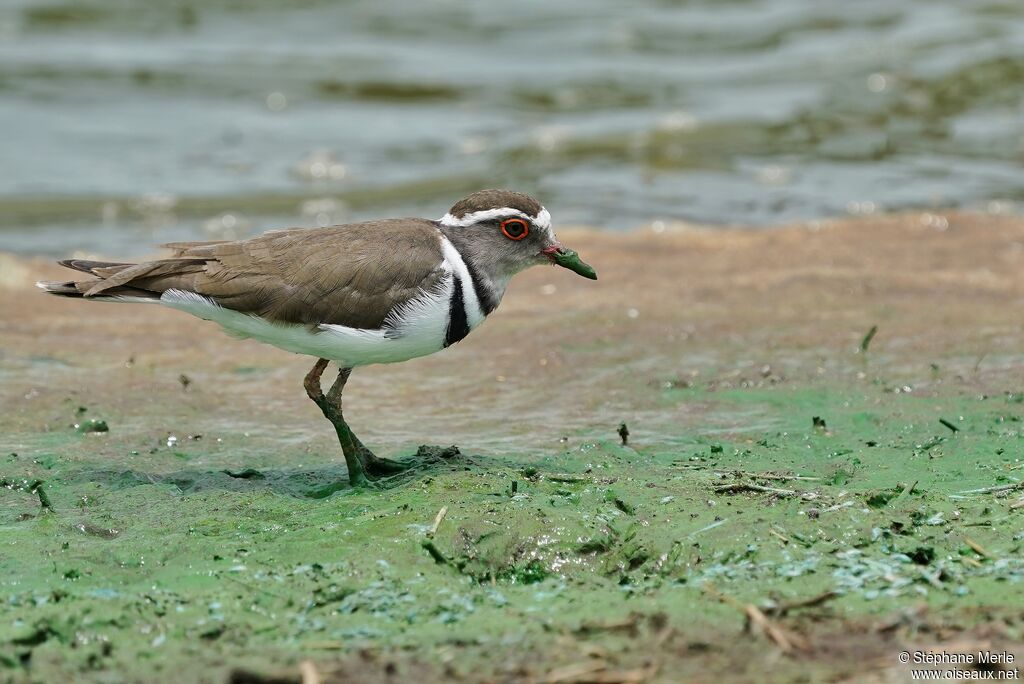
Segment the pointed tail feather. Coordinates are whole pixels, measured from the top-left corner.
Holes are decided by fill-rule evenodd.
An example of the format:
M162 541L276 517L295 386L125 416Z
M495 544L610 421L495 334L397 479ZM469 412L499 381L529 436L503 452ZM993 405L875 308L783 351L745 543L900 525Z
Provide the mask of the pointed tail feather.
M75 282L71 281L37 281L36 286L48 293L60 296L73 297L78 298L83 297L83 292L79 290Z
M59 264L67 268L93 275L98 276L98 280L86 281L37 281L36 286L48 293L60 296L80 298L94 285L110 274L114 273L134 265L134 264L77 259L58 260Z
M93 275L100 275L99 269L106 273L115 273L136 264L117 262L108 262L79 259L60 260L58 263L64 267L79 271Z
M106 285L106 280L122 271L138 266L131 263L97 261L80 259L59 260L59 264L68 268L95 276L95 279L80 281L40 281L35 284L45 292L59 296L75 298L87 298L99 301L159 301L161 293L129 286L116 284ZM90 291L98 286L104 290L102 296L96 297L90 295Z
M205 269L207 257L187 256L178 258L162 259L138 264L72 259L57 262L66 267L95 277L87 280L43 281L36 283L41 289L54 295L103 301L141 301L150 302L159 301L163 292L168 289L181 288L183 284L188 290L188 279Z
M130 287L115 287L105 292L100 296L89 296L88 299L97 301L148 302L160 302L161 293ZM74 298L86 298L86 294L99 280L77 282L73 281L38 281L35 285L47 293L59 296Z

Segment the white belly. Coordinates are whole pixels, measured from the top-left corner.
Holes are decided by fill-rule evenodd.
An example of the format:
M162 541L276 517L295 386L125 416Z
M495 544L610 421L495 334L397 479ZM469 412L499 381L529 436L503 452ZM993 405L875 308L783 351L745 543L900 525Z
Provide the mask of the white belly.
M315 327L272 323L258 317L221 307L208 298L189 292L170 290L163 294L160 301L165 305L217 323L232 336L258 340L290 352L328 359L346 367L403 361L437 352L443 348L449 322L449 303L453 280L448 276L435 292L426 293L391 312L383 330L367 330L327 324Z

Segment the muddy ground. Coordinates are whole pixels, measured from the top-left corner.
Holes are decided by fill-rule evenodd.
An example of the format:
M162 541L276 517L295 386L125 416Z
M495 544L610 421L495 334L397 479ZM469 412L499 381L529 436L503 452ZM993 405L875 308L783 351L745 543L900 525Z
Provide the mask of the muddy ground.
M751 231L668 226L664 231L619 235L563 231L601 276L595 284L553 267L519 275L497 314L461 344L431 358L355 371L346 393L348 420L381 455L412 455L421 444L458 446L376 491L351 491L332 430L301 390L309 360L222 335L213 325L159 308L62 300L38 293L31 281L61 276L58 266L0 255L0 546L0 681L466 682L909 681L900 651L1016 652L1017 663L981 666L994 671L1020 665L1024 605L1022 429L1024 410L1024 220L1000 216L910 214Z

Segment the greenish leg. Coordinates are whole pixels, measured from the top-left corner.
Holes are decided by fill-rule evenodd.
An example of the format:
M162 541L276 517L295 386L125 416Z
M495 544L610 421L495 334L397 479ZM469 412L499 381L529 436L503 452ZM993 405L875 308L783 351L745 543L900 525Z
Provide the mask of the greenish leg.
M342 408L342 393L352 370L351 368L341 368L337 378L325 396L322 391L320 383L321 377L329 362L325 359L319 359L306 377L304 384L307 394L318 406L326 417L334 426L345 457L352 486L361 486L376 478L398 473L408 468L407 464L377 457L355 435L344 420Z
M321 410L323 414L334 426L345 458L352 487L368 485L368 478L352 439L353 435L343 416L341 404L341 395L351 369L342 369L325 397L320 384L321 377L329 362L329 360L320 358L305 377L304 386L309 397Z

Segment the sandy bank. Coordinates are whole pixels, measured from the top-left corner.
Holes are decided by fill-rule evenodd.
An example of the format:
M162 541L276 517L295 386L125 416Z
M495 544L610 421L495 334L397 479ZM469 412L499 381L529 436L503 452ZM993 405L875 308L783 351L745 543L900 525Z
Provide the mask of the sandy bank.
M372 442L391 447L420 440L457 441L471 435L475 442L510 439L539 445L584 426L642 416L653 432L691 417L662 411L643 396L650 382L758 383L773 377L855 379L862 366L854 351L871 325L880 327L871 347L872 361L924 383L931 364L958 367L984 378L1019 374L1016 359L1024 344L1019 314L1024 296L1024 219L959 213L939 217L914 213L763 230L683 229L625 234L564 230L562 237L596 267L601 279L592 283L556 268L538 268L517 277L497 314L464 342L441 354L408 363L358 370L349 389L351 419ZM33 415L35 402L52 403L55 393L97 394L127 412L132 404L181 396L180 374L190 377L189 404L235 420L322 433L319 416L303 397L300 381L309 361L256 343L231 340L207 323L155 307L75 302L44 296L31 286L36 278L60 278L67 272L47 261L0 256L0 367L6 379L0 392L9 420ZM502 436L485 429L497 416L512 417Z

